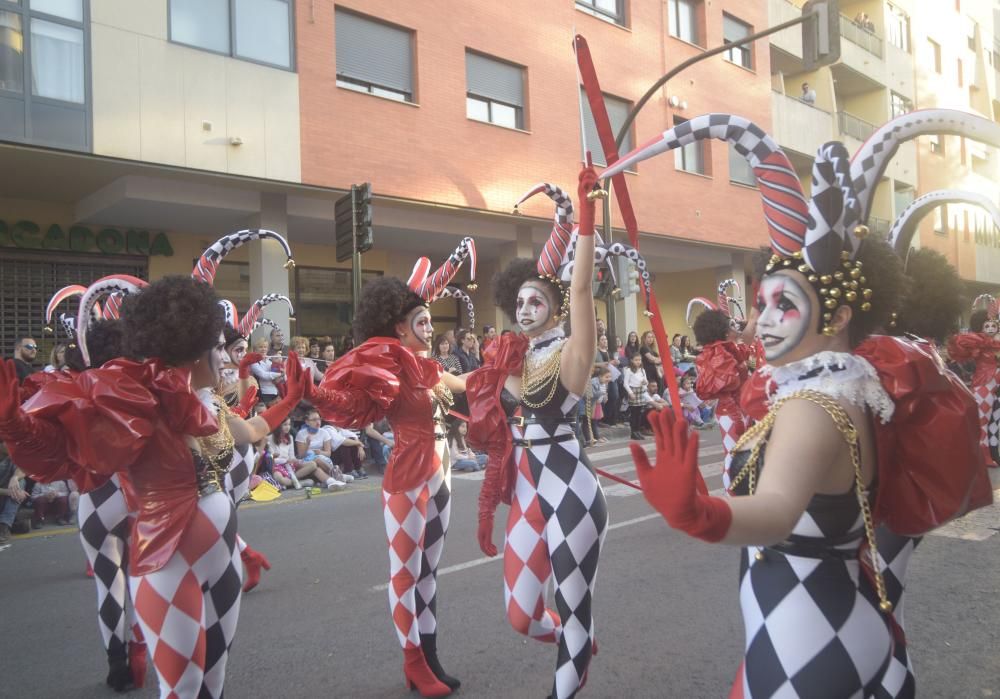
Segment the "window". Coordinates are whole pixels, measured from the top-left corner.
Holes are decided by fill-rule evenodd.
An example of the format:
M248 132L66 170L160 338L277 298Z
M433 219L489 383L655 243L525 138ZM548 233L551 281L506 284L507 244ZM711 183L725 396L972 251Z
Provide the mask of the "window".
M741 40L753 33L751 26L723 13L723 35L724 44L730 44ZM753 69L752 58L752 49L751 44L727 49L724 54L727 60L749 69Z
M243 59L288 69L292 69L292 0L169 0L170 41Z
M888 7L886 31L889 42L904 51L910 53L910 19L907 14L900 9L890 4Z
M944 143L943 136L936 134L929 135L929 143L930 151L940 155L944 155Z
M692 44L702 45L699 27L699 15L702 4L700 0L670 0L668 5L670 34L675 37Z
M413 102L413 65L412 32L343 11L338 8L335 12L336 34L336 63L337 85L348 88L400 101Z
M590 107L585 92L580 87L580 98L583 105L584 117L584 131L585 141L581 144L582 150L589 148L595 165L606 166L606 161L601 143ZM624 123L632 107L630 102L605 94L604 100L612 130L616 136ZM619 155L633 150L631 129L626 135L619 149Z
M942 72L941 55L941 48L939 44L933 40L928 39L928 44L930 49L935 71L940 74Z
M350 336L353 313L352 294L352 274L350 269L317 268L296 266L294 273L293 301L296 313L296 333L313 337L329 335L338 338ZM381 276L382 272L362 269L362 285Z
M86 82L89 18L85 17L86 6L82 0L22 0L16 3L0 2L0 138L82 150L88 149L90 145L89 110Z
M729 170L731 182L755 187L757 183L756 177L747 159L736 151L733 145L729 144L728 148Z
M691 173L704 175L708 174L706 170L706 163L708 160L708 140L700 140L695 142L674 150L675 158L675 169ZM674 117L674 127L686 121L686 119Z
M524 128L523 108L524 104L524 71L522 67L466 51L467 97L467 118L512 128Z
M964 77L963 64L961 59L957 59L957 83L960 88L964 85Z
M934 232L941 235L947 235L948 221L949 223L948 212L948 204L943 204L936 208L934 214Z
M966 17L965 20L967 24L967 28L966 32L967 36L967 46L969 50L975 52L976 50L976 41L977 23L970 18Z
M894 92L891 92L890 103L891 101L891 114L893 118L900 116L913 110L913 104L909 99Z
M624 0L576 0L576 7L581 10L587 13L604 20L621 26L625 26Z

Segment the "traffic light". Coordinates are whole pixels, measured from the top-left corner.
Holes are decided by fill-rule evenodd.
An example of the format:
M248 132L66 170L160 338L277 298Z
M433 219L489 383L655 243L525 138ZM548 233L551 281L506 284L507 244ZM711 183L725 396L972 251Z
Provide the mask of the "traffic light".
M352 185L352 191L354 206L354 231L356 251L362 253L369 251L373 246L374 242L373 235L373 213L371 183L367 182L360 185Z
M621 291L623 297L632 295L639 291L639 273L634 263L624 257L618 257L616 261L618 281Z
M335 225L336 259L338 263L351 259L354 253L354 221L353 192L338 199L335 204Z
M837 62L840 58L841 46L839 0L809 0L803 5L802 15L805 19L802 28L802 48L804 68L808 71Z

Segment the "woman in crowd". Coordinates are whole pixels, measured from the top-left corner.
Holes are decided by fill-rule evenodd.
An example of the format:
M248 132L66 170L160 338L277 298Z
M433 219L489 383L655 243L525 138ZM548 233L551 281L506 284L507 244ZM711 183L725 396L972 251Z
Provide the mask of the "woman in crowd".
M446 334L439 334L435 340L432 358L440 364L445 371L453 375L458 376L462 373L462 368L458 358L451 351L451 344Z
M64 343L57 343L51 350L49 358L49 362L44 368L45 372L50 373L60 371L66 367L66 357L67 345Z
M299 354L303 370L309 375L312 381L319 382L322 378L322 373L319 369L315 360L309 356L311 346L309 339L303 336L293 336L291 340L291 347L295 352Z
M329 474L320 467L315 460L305 460L297 456L295 450L295 444L291 433L292 429L291 419L285 419L278 428L268 436L268 448L273 460L273 474L276 481L285 488L292 487L299 490L302 486L302 479L312 479L319 484L328 484L332 479Z
M640 353L641 347L638 334L636 331L630 331L627 336L627 340L622 347L621 354L623 359L628 360L634 355Z
M470 472L481 470L485 468L487 458L485 454L475 452L468 444L466 437L468 430L468 425L466 421L457 419L449 420L448 437L452 470L461 472L465 471Z
M320 359L316 360L316 366L323 374L336 359L336 352L335 345L331 342L325 342L322 346L320 354Z
M393 277L382 277L366 284L355 319L354 332L358 345L329 368L320 386L310 392L309 401L333 424L359 429L386 417L392 426L394 443L382 483L383 514L390 547L390 584L388 588L391 615L403 652L406 683L426 697L447 696L461 683L444 671L437 657L437 572L450 517L450 484L445 422L454 391L465 391L464 381L444 371L439 363L425 356L432 350L433 326L428 305L442 295L464 260L471 257L475 276L475 245L466 237L442 267L430 274L430 260L421 257L407 283Z
M639 353L642 359L642 367L646 375L647 381L657 381L662 383L663 373L662 361L656 347L656 340L653 331L647 331L642 334ZM679 335L675 335L671 353L676 346L679 352Z
M888 326L904 285L899 261L885 243L867 237L865 220L873 191L899 142L940 127L964 135L967 114L925 109L922 119L891 122L876 133L855 159L862 171L854 173L845 147L837 142L821 146L813 165L811 200L804 199L796 172L772 139L744 118L716 114L693 118L618 161L604 176L655 154L711 137L727 140L748 160L758 179L774 252L763 271L757 296L757 328L769 365L771 409L735 446L730 464L733 498L709 496L698 468L698 438L668 410L650 416L656 438L656 468L639 448L632 449L644 495L672 526L696 538L742 546L740 598L746 634L746 654L732 696L763 697L780 695L836 698L874 695L889 664L895 626L878 562L875 525L886 523L899 532L925 530L990 500L980 498L986 471L976 444L975 408L968 395L934 358L915 345L892 338L870 338L874 330ZM741 137L753 133L753 149ZM878 492L874 502L870 492L877 480Z

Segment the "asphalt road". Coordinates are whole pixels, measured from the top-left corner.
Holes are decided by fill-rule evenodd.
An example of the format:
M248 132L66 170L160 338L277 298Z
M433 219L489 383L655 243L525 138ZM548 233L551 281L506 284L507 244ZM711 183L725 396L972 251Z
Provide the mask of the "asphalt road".
M228 670L226 697L343 697L363 699L417 697L403 688L402 658L388 615L385 588L388 567L377 477L342 492L307 499L295 492L271 503L243 505L239 510L241 534L274 564L257 589L244 597L239 628ZM600 654L593 662L584 697L713 698L726 696L741 656L743 633L737 598L737 551L700 543L670 530L636 490L605 480L612 525L602 557L595 603ZM0 604L3 633L0 643L0 697L74 698L115 696L103 683L106 664L97 626L94 584L84 576L85 558L73 529L41 529L0 551ZM1000 504L925 539L911 566L906 619L921 697L1000 697ZM453 516L439 586L440 656L445 667L464 682L456 696L511 699L545 697L550 688L556 649L521 638L505 623L500 561L483 558L475 541L476 503L480 483L476 475L457 475L453 482ZM633 479L625 442L614 442L591 452L595 464ZM701 460L710 488L720 487L721 452L715 432L705 434ZM145 688L129 696L157 697L152 667ZM502 515L498 517L495 541L502 541Z

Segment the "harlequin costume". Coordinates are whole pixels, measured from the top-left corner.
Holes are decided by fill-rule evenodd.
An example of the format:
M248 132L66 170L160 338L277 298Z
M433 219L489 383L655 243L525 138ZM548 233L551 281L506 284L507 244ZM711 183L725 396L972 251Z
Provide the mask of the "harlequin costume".
M981 330L954 335L948 342L948 354L951 359L960 362L975 361L975 371L970 385L977 401L981 428L981 445L987 462L995 466L1000 464L1000 410L996 400L997 392L1000 383L1000 365L997 358L1000 353L1000 340L996 337L1000 329L997 300L985 294L978 297L973 304L974 312L982 302L986 305L987 316Z
M592 653L596 651L592 605L599 556L608 524L606 499L596 475L574 432L581 396L568 391L560 377L561 352L567 340L561 325L530 340L524 335L512 333L500 337L492 344L484 366L471 374L466 383L471 415L467 440L489 455L479 501L480 532L492 533L495 512L500 501L510 505L505 533L504 562L504 595L507 618L515 630L541 642L559 645L551 696L561 699L575 695L585 681ZM562 317L568 313L568 287L575 264L605 264L612 255L624 255L636 263L648 295L649 276L645 262L634 248L620 243L596 246L594 261L574 260L576 236L593 235L593 215L576 230L572 200L561 188L543 182L530 190L518 203L537 193L546 193L556 204L554 225L535 269L539 277L558 283L563 293ZM520 399L503 387L510 375L522 377ZM550 581L554 583L556 609L545 608L546 594Z
M977 439L975 407L967 391L935 356L916 343L873 335L849 353L823 352L769 371L763 376L774 392L770 411L736 445L730 470L735 496L753 494L776 414L790 398L814 402L831 417L848 446L855 472L853 488L840 495L814 495L786 540L776 545L741 549L740 598L746 633L745 655L731 697L807 696L820 697L869 696L878 690L892 659L893 639L902 631L894 621L877 560L876 525L883 525L899 535L917 536L992 499ZM604 177L657 153L712 137L728 141L751 164L760 185L773 253L766 274L795 270L815 288L821 304L817 315L823 334L834 335L832 312L847 304L855 314L871 312L876 302L887 317L888 299L874 299L857 256L865 257L864 228L875 187L899 143L924 133L953 133L1000 142L1000 127L980 118L946 109L909 113L879 128L851 161L841 143L828 143L819 149L813 167L811 199L805 200L795 172L773 139L744 118L721 114L699 116L666 132L612 166ZM721 541L729 532L733 515L727 500L709 496L697 468L697 438L665 411L656 417L658 468L652 469L643 451L632 449L645 496L674 527L710 542ZM858 436L841 401L865 408L873 417L878 467L871 484L878 489L873 499L862 480Z
M393 429L395 443L384 473L382 488L383 515L389 546L389 601L391 617L404 655L404 672L408 687L416 687L423 696L446 696L461 683L443 671L437 657L437 572L450 520L450 469L445 419L452 402L451 392L441 383L442 367L435 360L417 354L395 337L375 336L367 339L328 367L321 384L307 395L324 419L340 427L360 428L386 417ZM475 244L467 237L442 266L430 274L431 262L426 258L419 259L405 287L425 306L446 293L453 296L457 290L445 291L464 261L469 258L475 279ZM402 311L404 317L417 306Z

